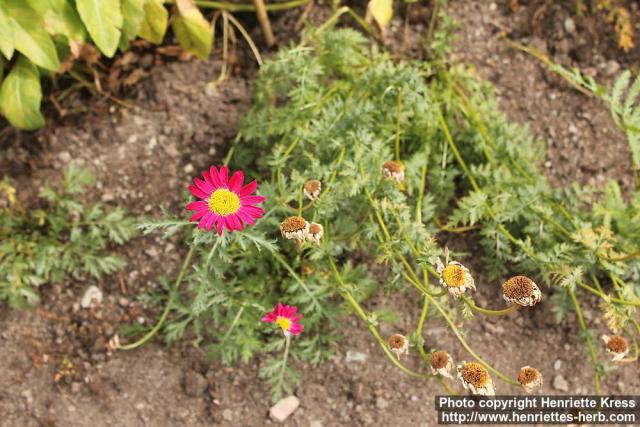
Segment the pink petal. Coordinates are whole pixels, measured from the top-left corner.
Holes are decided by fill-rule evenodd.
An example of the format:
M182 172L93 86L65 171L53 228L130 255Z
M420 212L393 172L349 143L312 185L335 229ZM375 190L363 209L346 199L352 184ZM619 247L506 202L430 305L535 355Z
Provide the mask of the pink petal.
M293 316L290 320L293 322L297 322L302 318L302 314L297 314L299 315Z
M260 321L272 323L275 322L276 318L277 318L274 313L269 313L260 319L262 320Z
M222 235L223 227L223 221L221 217L220 220L217 221L217 233L218 235Z
M196 197L203 199L207 198L209 195L206 193L202 191L197 187L194 185L190 185L188 188L191 193Z
M214 185L210 175L208 171L204 171L203 173L202 171L202 175L206 183L210 185L212 188Z
M219 216L215 214L212 213L209 217L209 219L206 224L206 230L209 231L212 229L214 224L219 220Z
M287 312L286 316L289 318L290 318L295 314L298 309L296 306L291 306Z
M254 180L242 188L239 192L239 196L242 197L247 196L253 193L256 189L258 185L258 184L257 180Z
M280 316L282 315L283 305L280 303L278 303L274 308L274 313L275 311L276 315Z
M222 166L220 169L219 174L219 182L221 186L221 187L228 188L228 170L226 166Z
M237 215L233 215L229 217L229 218L232 223L232 224L236 230L241 230L245 227L244 226L242 222L238 217Z
M241 201L242 205L250 205L264 202L265 198L266 197L260 196L246 196L241 198Z
M212 182L214 187L217 187L215 188L222 186L220 185L219 174L217 169L215 166L211 166L210 170L209 171Z
M193 222L198 220L207 214L207 211L205 211L199 210L192 215L190 219L190 222Z
M253 217L249 214L245 212L242 209L238 211L236 215L246 223L250 225L256 224L255 223L255 221Z
M205 201L195 201L190 203L186 206L186 210L193 211L193 210L202 211L208 211L208 203Z
M201 220L199 222L197 228L200 229L204 228L205 227L207 222L211 216L211 213L207 213L209 214L205 214Z
M229 183L229 189L234 192L238 193L241 189L244 182L244 173L241 171L236 171L232 176Z
M255 218L261 218L264 212L262 208L254 206L248 205L246 206L242 206L244 207L240 208L248 214Z
M198 178L195 178L194 181L198 188L204 192L208 194L209 193L213 190L213 187L208 184L204 181Z
M303 325L299 324L294 324L292 325L291 325L288 331L293 335L297 335L304 331L304 329Z

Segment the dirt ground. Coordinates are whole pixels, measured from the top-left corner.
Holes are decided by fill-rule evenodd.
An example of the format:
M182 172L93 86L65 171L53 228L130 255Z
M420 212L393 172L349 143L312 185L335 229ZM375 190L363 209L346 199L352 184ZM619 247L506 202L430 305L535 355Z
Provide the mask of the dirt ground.
M42 288L42 304L30 311L1 310L0 318L0 426L260 426L274 424L267 416L271 404L268 387L257 378L260 360L227 368L187 341L168 347L157 341L135 351L106 355L106 343L122 323L153 322L157 313L135 301L138 294L156 288L159 275L173 276L179 265L182 248L174 241L152 236L135 239L123 252L129 264L121 274L96 283L72 281ZM194 174L222 157L251 101L251 78L254 73L249 58L241 55L233 77L216 88L206 84L217 78L220 66L218 60L177 62L155 67L133 90L130 101L138 107L128 110L95 98L85 112L60 120L50 120L48 127L34 135L0 130L0 175L8 174L28 198L70 161L92 169L98 180L98 191L86 197L127 208L136 216L162 216L163 209L178 213L183 189ZM461 0L448 3L448 12L460 23L454 58L476 66L478 73L496 85L501 104L515 122L530 125L536 135L548 142L547 175L556 186L574 182L599 184L615 178L628 190L633 184L628 146L623 136L615 128L604 105L579 93L545 71L535 59L508 47L502 38L505 33L520 42L533 44L561 63L589 70L602 83L610 83L616 72L638 58L637 49L624 56L607 31L592 18L575 16L570 6L544 1L521 2L514 12L509 1L492 3ZM336 345L335 359L318 367L297 366L303 380L296 393L302 404L285 425L318 427L364 425L430 426L435 424L434 396L443 392L438 383L409 378L393 367L354 315L345 319L345 338ZM536 366L545 376L544 394L592 394L592 372L572 317L565 324L555 325L548 298L533 310L522 310L504 319L475 318L466 325L471 346L502 371L514 377L522 365ZM379 294L367 303L369 309L381 305L395 309L401 316L397 325L381 325L382 333L409 332L417 323L421 303L414 292L390 296ZM431 318L425 330L426 345L448 350L457 362L469 357L442 322ZM639 394L640 388L637 366L626 366L604 377L603 391L614 394ZM98 309L81 309L78 304L86 288L95 283L106 295ZM416 34L426 31L429 8L417 6L408 25ZM487 306L498 297L498 288L480 285L477 302ZM601 335L606 329L593 305L585 311L587 323ZM276 27L284 28L299 17L300 10L278 17ZM69 361L74 367L56 384L53 374ZM411 350L406 364L421 371L417 350ZM521 394L519 390L498 382L498 394ZM348 352L362 353L365 360L359 363L346 357ZM404 23L397 19L391 27L403 32ZM444 234L441 243L457 245ZM326 16L326 9L319 9L314 16ZM480 271L474 270L480 284L484 283Z

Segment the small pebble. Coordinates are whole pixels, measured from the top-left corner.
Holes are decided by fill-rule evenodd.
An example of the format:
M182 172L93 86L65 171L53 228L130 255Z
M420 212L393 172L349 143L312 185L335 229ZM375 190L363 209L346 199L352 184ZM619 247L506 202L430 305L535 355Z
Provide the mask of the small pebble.
M357 362L364 362L367 360L368 356L367 354L360 352L349 350L348 350L344 360L348 363Z
M93 306L98 306L101 304L103 297L102 291L96 286L92 285L86 290L81 300L80 304L82 308L89 308Z
M299 407L300 403L299 399L295 396L288 396L278 401L275 405L270 408L269 414L272 419L278 422L283 422Z
M554 377L553 382L553 388L560 391L568 392L569 390L569 385L565 378L561 375L559 374Z

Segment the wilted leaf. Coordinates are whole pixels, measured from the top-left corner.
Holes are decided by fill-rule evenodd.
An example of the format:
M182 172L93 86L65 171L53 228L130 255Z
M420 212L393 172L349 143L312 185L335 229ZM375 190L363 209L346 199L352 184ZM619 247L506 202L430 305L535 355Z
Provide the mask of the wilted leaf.
M45 29L43 19L27 4L19 0L6 0L2 3L2 7L11 24L14 34L15 49L23 54L37 65L49 70L56 71L59 69L60 65L55 47L52 39Z
M193 53L198 57L202 59L207 59L212 49L213 33L211 26L202 15L200 11L192 0L176 0L177 13L172 20L172 27L178 41L183 48Z
M385 29L391 21L393 14L393 0L370 0L368 7L368 11L375 20L380 27L380 28Z
M123 22L123 17L121 11L121 4L120 0L101 1L102 0L76 0L76 6L81 18L93 40L102 53L108 57L112 57L117 49L120 39Z
M168 13L161 0L147 0L144 6L145 15L140 27L139 36L155 44L160 44L164 37L168 22Z
M11 71L3 82L0 88L0 109L12 126L22 129L29 130L34 130L44 125L44 119L39 109L42 96L40 81L40 77L37 68L25 56L20 56Z

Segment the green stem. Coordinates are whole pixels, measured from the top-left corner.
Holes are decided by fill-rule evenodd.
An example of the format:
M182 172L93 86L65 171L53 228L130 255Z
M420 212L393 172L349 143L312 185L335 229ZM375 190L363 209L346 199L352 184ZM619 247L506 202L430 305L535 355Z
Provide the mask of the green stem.
M574 291L568 290L569 293L575 308L579 323L581 329L584 335L590 355L591 360L594 367L594 381L596 394L599 395L601 394L600 383L600 376L597 367L597 354L590 335L588 334L587 329L582 312L580 305L577 299Z
M609 301L614 302L620 304L627 305L640 306L640 301L629 301L609 296L587 285L581 281L577 281L577 285L586 290L594 294L599 296L605 300L605 301Z
M349 291L340 274L331 255L328 254L328 260L332 270L341 288L338 291L343 298L348 302L357 314L366 324L371 333L372 333L387 356L392 362L392 363L402 371L411 376L419 378L432 378L434 375L420 373L413 371L402 364L391 352L387 344L382 338L375 327L371 322L369 318L362 308Z
M252 4L237 4L224 2L205 0L196 0L195 2L199 7L225 10L231 12L255 12L257 8ZM266 11L281 11L302 6L310 2L312 0L293 0L293 1L273 3L266 5ZM173 0L164 0L165 3L173 3Z
M273 252L272 255L291 275L300 285L310 298L317 308L318 308L323 312L322 306L319 302L315 296L300 277L281 255L277 252Z
M285 348L283 357L282 368L280 372L280 374L278 384L282 384L284 380L284 376L290 347L291 335L286 335L285 338Z
M426 183L427 171L428 161L428 157L425 153L425 161L422 167L421 172L421 184L416 205L415 218L417 223L422 223L422 205Z
M398 93L397 101L396 122L396 132L395 147L395 151L396 161L400 162L400 138L401 122L402 100L402 95L403 93L401 88Z
M194 246L191 246L185 258L179 274L169 294L168 300L162 313L158 321L152 330L139 340L130 344L120 346L120 349L125 350L131 350L141 346L148 342L162 327L170 311L172 299L174 294L178 289L188 267L194 252Z
M460 297L472 310L485 315L498 316L506 315L514 312L520 308L520 305L514 304L507 308L499 310L494 310L478 307L472 300L465 296Z

